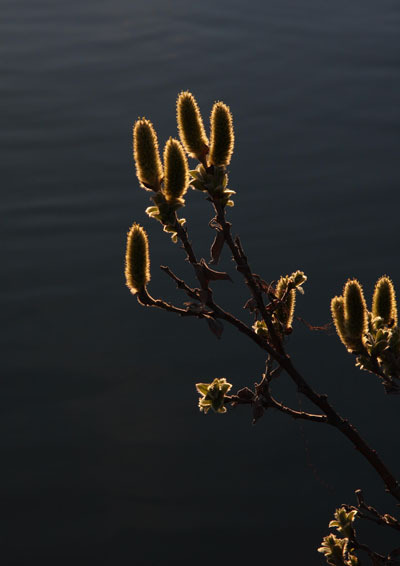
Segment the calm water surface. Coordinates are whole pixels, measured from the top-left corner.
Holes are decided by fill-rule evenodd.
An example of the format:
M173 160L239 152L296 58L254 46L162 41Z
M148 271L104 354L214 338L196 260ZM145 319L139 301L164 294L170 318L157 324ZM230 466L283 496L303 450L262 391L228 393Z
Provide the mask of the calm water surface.
M329 303L348 276L361 278L369 297L378 276L388 272L400 290L399 237L399 46L400 6L395 0L316 1L269 0L184 2L179 0L105 1L3 0L1 21L2 197L3 220L1 310L6 330L2 335L1 424L1 516L0 554L5 565L35 564L240 565L253 563L317 565L323 562L316 551L336 505L353 501L353 489L363 487L371 502L384 511L393 512L378 480L351 447L336 434L270 414L252 428L249 413L238 409L223 417L199 415L194 383L225 375L237 386L255 382L263 370L263 356L228 327L219 343L199 321L181 321L140 307L124 287L123 260L126 232L135 219L150 232L152 267L151 294L178 301L183 300L157 267L163 262L191 280L191 272L182 262L182 255L144 214L149 195L138 188L131 156L131 126L143 114L154 122L162 145L176 131L174 102L180 89L191 89L207 117L216 98L229 103L234 116L237 139L230 184L237 191L235 208L230 214L256 270L270 280L301 267L309 275L305 297L298 300L298 314L317 325L329 322ZM312 384L354 422L400 477L398 421L399 399L386 397L374 377L358 373L334 334L311 333L299 324L288 345L291 353ZM198 254L207 258L212 235L207 225L211 213L201 194L190 193L185 213ZM215 284L218 299L239 314L246 298L226 252L223 264L234 276L234 285ZM285 377L277 385L276 395L298 407L298 398ZM377 550L385 550L384 538L376 539Z

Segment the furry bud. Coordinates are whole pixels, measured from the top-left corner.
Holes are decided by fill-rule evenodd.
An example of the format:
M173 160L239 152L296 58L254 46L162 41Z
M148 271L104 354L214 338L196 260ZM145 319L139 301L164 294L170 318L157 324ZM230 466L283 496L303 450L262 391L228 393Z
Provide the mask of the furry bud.
M230 162L234 146L234 134L232 116L229 107L222 102L216 102L213 107L211 115L211 131L210 154L209 158L211 163L212 164L218 167L227 166Z
M397 307L394 287L390 278L386 276L382 276L376 283L373 296L372 312L375 317L381 317L386 325L393 321L393 325L397 325Z
M346 333L346 340L353 343L353 347L356 351L362 344L362 339L368 328L368 314L362 288L359 282L355 279L351 280L349 279L345 284L343 293L344 299L344 314Z
M140 182L145 188L158 191L163 174L162 166L159 154L157 135L151 122L144 117L136 121L133 131L133 143L134 157L136 168L137 176Z
M177 118L179 134L182 143L186 151L191 157L195 157L201 161L203 160L208 151L208 142L199 108L195 99L191 93L187 91L182 91L179 95L177 101Z
M164 181L163 192L169 204L179 202L183 204L182 196L186 193L189 183L188 163L183 149L180 143L176 139L170 138L165 145L164 154Z
M284 329L286 330L292 326L293 319L294 315L296 296L296 289L288 289L289 281L289 277L287 276L285 277L281 277L278 282L275 291L275 295L278 299L282 299L285 295L283 302L277 308L275 312L276 316L283 326Z
M331 312L334 324L338 335L343 344L348 348L348 344L346 340L345 318L344 315L344 298L341 296L337 296L332 299L331 304Z
M150 264L148 238L144 229L139 225L134 222L128 233L126 254L125 263L125 271L126 283L128 287L134 294L143 290L150 280Z

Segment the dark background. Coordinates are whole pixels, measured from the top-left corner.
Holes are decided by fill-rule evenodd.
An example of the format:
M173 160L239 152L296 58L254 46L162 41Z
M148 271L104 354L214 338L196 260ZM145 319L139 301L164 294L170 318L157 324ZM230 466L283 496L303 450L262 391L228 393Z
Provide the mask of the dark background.
M251 385L263 372L263 352L228 327L220 342L198 320L180 320L167 313L141 308L124 286L123 265L126 230L136 220L150 233L153 296L184 301L157 266L164 263L193 281L182 252L144 213L149 195L138 187L131 155L131 126L139 115L152 119L162 144L176 132L175 101L180 89L192 90L207 122L213 101L221 98L232 108L237 145L230 169L230 186L237 191L235 209L228 211L236 233L240 233L254 269L269 281L299 268L307 273L306 295L298 300L297 313L318 326L330 321L329 304L349 275L362 281L369 302L376 278L387 272L400 290L399 241L399 44L400 6L396 0L304 0L140 1L124 0L2 0L1 41L2 248L1 311L5 329L1 336L1 503L0 554L4 565L201 565L266 563L317 565L325 562L316 551L337 505L354 502L353 490L362 487L368 500L383 512L395 511L378 478L346 440L324 426L297 422L271 412L254 427L245 407L230 411L226 416L199 414L194 383L224 376L237 386ZM287 346L297 365L317 391L326 392L336 408L349 418L399 477L399 398L387 396L374 376L358 371L333 332L311 332L299 323ZM207 258L212 235L207 225L211 212L202 195L190 191L184 212L198 254ZM247 296L226 252L221 266L229 269L235 284L215 283L217 299L247 320L240 308ZM397 543L378 530L362 531L365 541L384 553ZM278 397L298 408L298 396L284 376L274 389Z

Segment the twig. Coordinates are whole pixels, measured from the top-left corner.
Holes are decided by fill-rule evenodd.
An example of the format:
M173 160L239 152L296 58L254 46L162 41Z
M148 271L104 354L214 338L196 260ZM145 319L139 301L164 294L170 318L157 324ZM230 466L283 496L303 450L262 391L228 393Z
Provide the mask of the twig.
M274 347L266 340L259 336L241 321L214 303L211 288L199 278L198 263L188 238L186 229L176 220L175 227L178 236L181 241L201 286L207 297L204 302L212 311L211 316L225 320L252 339L278 363L282 366L297 386L298 390L319 408L326 416L327 422L345 435L359 452L363 455L380 476L386 486L387 491L391 493L396 500L400 501L400 485L382 461L375 450L371 449L359 434L355 427L337 413L330 404L326 395L322 395L315 392L293 365L289 356L285 353L279 340L274 342ZM243 272L247 283L250 288L268 327L271 326L270 337L274 336L274 330L265 308L263 300L246 259L240 241L235 244L232 239L230 227L230 223L226 223L224 209L220 204L214 202L214 206L217 212L217 220L223 228L226 240L233 254L239 270ZM206 318L211 314L198 313L173 307L160 300L159 304L153 298L150 306L157 306L184 316L197 316L201 318Z
M177 285L177 288L181 289L190 297L194 299L199 300L199 294L198 290L193 289L188 286L185 281L179 278L172 272L168 266L160 266L160 269L165 272L168 276L174 280Z

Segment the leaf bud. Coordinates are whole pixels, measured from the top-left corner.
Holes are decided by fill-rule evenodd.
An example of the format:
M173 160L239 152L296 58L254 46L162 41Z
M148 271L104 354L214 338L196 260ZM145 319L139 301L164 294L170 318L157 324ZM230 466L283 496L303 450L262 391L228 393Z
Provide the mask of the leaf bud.
M217 413L226 413L225 400L225 394L232 388L232 384L228 383L225 378L215 378L212 383L200 383L196 384L196 388L201 397L199 401L199 405L200 411L204 411L205 415L211 407Z

